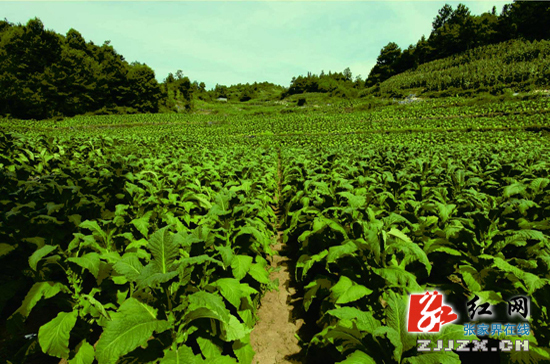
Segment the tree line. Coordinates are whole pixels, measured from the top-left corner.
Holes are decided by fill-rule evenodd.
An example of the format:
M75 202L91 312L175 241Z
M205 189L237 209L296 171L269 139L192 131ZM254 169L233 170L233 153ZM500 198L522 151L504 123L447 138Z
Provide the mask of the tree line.
M152 69L146 65L137 62L129 63L107 41L101 46L86 41L78 31L70 29L65 36L46 29L40 19L36 18L28 21L26 25L14 24L7 21L0 21L0 101L0 114L24 119L40 119L58 116L69 116L93 112L98 114L116 112L158 112L161 99L165 97Z
M530 41L550 39L550 2L542 1L515 1L511 4L504 5L501 14L497 15L495 7L489 12L473 16L467 6L459 4L456 9L447 4L440 9L432 24L432 31L427 39L423 36L417 43L403 50L394 42L388 43L381 51L376 64L371 71L365 83L365 87L372 87L404 71L417 68L421 64L445 58L475 48L507 41L513 39L522 39Z
M195 100L212 101L220 97L243 102L255 99L272 100L306 92L320 92L339 97L354 97L359 96L393 76L432 61L445 58L472 49L513 39L537 40L550 39L550 2L515 1L504 6L499 16L495 10L479 15L472 15L467 7L460 3L455 10L449 4L442 7L433 21L431 33L427 39L423 36L417 43L403 50L393 41L383 47L375 65L365 81L358 75L354 80L348 67L342 72L332 72L293 77L288 88L268 83L241 84L228 86L217 84L215 88L207 91L204 82L192 81L180 71L168 75L162 83L157 82L154 71L148 65L137 62L128 63L106 40L101 46L85 40L77 30L71 29L64 35L45 29L39 18L30 19L25 25L11 23L7 20L0 21L0 115L29 119L39 119L90 113L97 114L119 113L176 112L193 110Z
M88 41L75 29L70 29L64 36L46 28L40 19L34 17L24 25L11 23L7 20L0 21L0 115L24 119L39 119L88 114L180 112L191 111L194 106L194 100L210 101L223 97L244 102L263 95L272 99L277 98L285 88L270 83L238 84L229 87L217 84L212 90L207 90L204 82L192 81L179 69L175 74L171 73L160 83L156 80L154 71L148 65L137 62L128 63L107 40L100 46Z

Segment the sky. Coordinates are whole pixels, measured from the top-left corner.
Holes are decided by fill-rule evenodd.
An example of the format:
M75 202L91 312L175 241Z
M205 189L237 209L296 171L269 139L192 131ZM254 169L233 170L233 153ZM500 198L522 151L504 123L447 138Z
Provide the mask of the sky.
M226 85L267 81L288 87L293 76L332 71L342 72L348 66L354 77L360 74L364 80L374 65L382 47L394 41L403 49L414 43L423 35L429 36L431 24L439 9L447 3L455 8L460 2L430 1L124 1L119 2L97 1L0 1L0 17L15 23L26 23L30 18L39 17L47 28L63 34L73 27L87 39L101 46L106 39L129 62L137 61L148 64L155 72L156 77L160 82L171 72L175 73L179 69L192 80L204 82L209 89L218 84ZM480 1L462 1L474 14L480 14L496 7L499 14L507 1L484 0Z

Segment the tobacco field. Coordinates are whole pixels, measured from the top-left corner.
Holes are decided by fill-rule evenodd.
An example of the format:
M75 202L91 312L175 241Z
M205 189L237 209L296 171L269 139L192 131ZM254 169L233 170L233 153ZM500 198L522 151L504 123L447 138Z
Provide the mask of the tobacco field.
M418 352L415 335L406 332L408 294L437 289L461 312L465 312L465 302L474 295L496 307L505 307L506 298L519 294L531 299L529 352L495 353L502 363L550 362L550 145L549 98L469 106L457 97L362 112L319 112L252 116L170 115L84 116L57 121L0 120L0 360L9 363L113 364L118 363L255 363L251 336L258 320L262 297L279 286L269 277L276 269L269 263L275 255L285 255L290 261L292 284L296 289L292 311L305 322L298 335L302 349L297 363L458 363L470 360L456 352ZM464 339L463 320L448 325L430 340ZM279 239L283 250L273 248Z

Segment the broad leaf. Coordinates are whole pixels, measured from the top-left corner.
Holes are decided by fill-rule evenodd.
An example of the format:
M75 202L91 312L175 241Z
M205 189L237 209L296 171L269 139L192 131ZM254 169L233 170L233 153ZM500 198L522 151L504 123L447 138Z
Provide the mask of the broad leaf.
M159 272L165 274L169 272L172 263L178 255L178 245L174 241L167 227L159 230L152 234L149 240L149 247L154 258L154 262L157 267Z
M346 276L341 276L337 284L331 288L332 296L336 301L337 304L343 304L351 302L358 300L367 295L371 294L373 291L367 288L352 281Z
M67 260L76 264L83 268L88 269L97 280L99 271L100 261L100 255L94 252L85 254L81 257L72 257L67 259Z
M76 354L73 359L68 361L69 364L92 364L95 359L95 351L92 345L85 340L83 340L79 345L76 350Z
M134 218L131 222L142 235L147 238L150 224L149 225L149 220L153 213L152 211L149 211L142 216L142 217L135 219Z
M377 364L375 360L372 357L361 351L357 350L351 354L343 361L336 363L339 364Z
M133 282L137 280L143 270L143 266L135 254L125 254L123 258L116 263L113 267L116 272L125 276L128 280Z
M260 283L265 284L270 284L269 275L269 274L262 265L255 263L256 264L252 264L248 273L250 276Z
M232 271L235 278L240 281L244 278L250 269L253 259L251 256L243 255L235 255L232 260L231 265Z
M70 332L75 325L78 314L76 310L71 312L61 312L52 320L46 324L40 327L38 334L38 340L43 352L51 356L67 359L70 351L68 346L69 342Z
M244 364L251 364L255 354L254 350L250 344L250 335L246 335L245 337L240 340L235 341L232 346L234 352L238 359L239 363Z
M381 323L373 317L373 312L366 312L362 311L357 308L353 307L339 307L339 308L327 311L327 314L338 318L342 320L351 320L355 322L358 329L372 334L377 328L381 326Z
M141 302L134 298L130 298L123 303L115 314L112 314L113 320L107 322L96 348L96 357L99 364L113 364L117 362L120 357L132 351L138 347L145 344L154 332L161 333L170 327L168 321L157 320L157 310Z
M8 254L12 251L17 247L17 245L13 245L2 243L0 243L0 257L1 257Z
M201 364L205 362L200 355L194 355L193 350L187 346L183 345L175 349L171 348L164 351L164 357L161 359L159 364Z
M60 283L56 282L36 282L31 288L27 294L22 304L18 310L13 314L19 313L25 318L29 315L33 307L43 298L47 299L52 297L63 291L68 292L68 290L65 286Z
M46 256L58 248L58 246L46 245L44 245L44 246L36 250L29 258L29 265L32 269L36 271L38 262L44 257Z
M453 352L434 352L430 353L421 354L413 357L404 358L403 362L405 364L460 364L461 362L457 354Z

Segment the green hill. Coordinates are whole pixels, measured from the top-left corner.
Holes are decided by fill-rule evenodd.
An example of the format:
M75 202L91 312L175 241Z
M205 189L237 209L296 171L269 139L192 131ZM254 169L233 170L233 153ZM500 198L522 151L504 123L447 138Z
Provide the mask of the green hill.
M550 40L534 41L512 40L507 42L477 48L443 59L423 64L414 69L396 75L383 82L377 87L370 88L371 92L392 96L402 96L411 92L445 96L457 94L468 95L479 92L501 93L508 89L515 91L527 91L543 88L550 86Z

